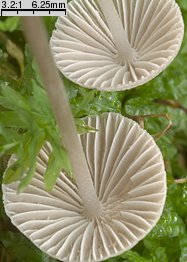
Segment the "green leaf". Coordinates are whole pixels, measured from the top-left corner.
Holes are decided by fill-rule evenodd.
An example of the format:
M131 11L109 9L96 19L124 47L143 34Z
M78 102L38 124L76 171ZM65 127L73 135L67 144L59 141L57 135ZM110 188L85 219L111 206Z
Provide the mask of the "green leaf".
M16 232L13 232L9 230L5 231L1 231L0 234L0 243L3 243L4 248L13 260L15 262L39 262L43 261L41 259L42 256L40 251L25 237L21 234L15 231ZM4 262L6 261L1 261Z
M4 184L8 184L18 180L20 177L24 170L22 169L25 169L21 166L20 165L19 161L17 161L12 164L6 169L4 174L3 181Z
M177 1L181 7L183 9L187 11L187 2L184 0L177 0Z
M130 250L115 258L112 258L105 261L108 262L126 262L124 261L131 262L147 262L147 260L145 260L142 256L137 253L138 252L132 251Z
M25 178L22 178L20 183L19 184L18 189L18 193L19 193L23 192L27 185L29 185L29 184L31 181L35 173L36 167L36 161L35 157L31 163L30 162L30 167L28 171L26 173L24 177Z
M8 127L21 128L26 128L26 126L22 118L14 111L3 111L1 112L0 110L0 116L1 124L4 124L2 125Z
M25 173L23 178L22 178L18 188L18 191L20 194L31 181L35 173L37 162L37 156L40 150L44 143L45 139L45 135L42 131L41 133L39 133L37 137L33 138L26 149L24 153L26 154L26 161L23 157L23 163L27 162L31 162L27 165L29 168L27 172ZM21 158L19 161L22 160Z
M70 165L68 156L66 152L63 148L59 149L57 146L56 148L53 144L53 149L49 157L49 159L46 171L44 175L44 179L45 185L47 190L50 191L52 190L55 184L57 178L62 170L65 170L69 175L72 174L71 167Z
M157 248L153 251L151 255L152 257L152 261L155 262L159 261L162 262L169 262L167 256L166 252L166 248L164 247L159 247Z
M0 21L0 30L5 31L3 32L9 31L7 32L12 32L16 30L17 28L18 30L20 19L19 17L10 17L6 18L4 21Z
M9 87L4 85L5 86L1 86L1 90L2 96L0 98L0 105L1 105L6 108L11 109L18 110L22 109L28 111L30 109L25 98L15 90Z
M80 134L84 134L89 132L93 132L94 133L98 131L98 130L90 126L86 125L84 121L83 120L83 119L76 118L75 121L78 133Z
M152 239L157 239L167 237L167 236L172 238L175 237L176 237L184 233L185 231L185 227L182 220L178 215L176 212L172 211L169 209L165 209L165 210L159 222L154 228L149 235L149 238Z
M186 236L183 236L180 240L181 254L179 262L186 262L187 260L187 234L184 235Z
M125 253L121 255L121 259L122 258L128 261L135 262L133 261L140 262L145 262L147 261L136 252L134 251L128 251L126 252Z
M2 146L0 146L0 158L8 152L11 152L9 151L14 149L15 151L15 147L17 147L19 143L17 142L13 142L15 143L6 144Z
M47 28L49 37L50 37L55 26L55 24L57 20L58 17L54 16L50 16L48 17L44 17L44 22Z
M3 137L4 143L5 144L11 143L13 142L17 142L15 141L19 142L20 140L20 136L14 129L10 129L5 127L0 123L0 138Z

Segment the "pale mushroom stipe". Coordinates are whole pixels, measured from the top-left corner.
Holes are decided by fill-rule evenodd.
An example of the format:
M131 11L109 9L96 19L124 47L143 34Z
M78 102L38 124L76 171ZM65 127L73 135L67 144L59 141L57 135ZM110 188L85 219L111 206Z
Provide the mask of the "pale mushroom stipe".
M52 52L58 68L65 76L74 82L84 87L107 91L118 91L133 88L143 84L154 78L160 73L173 61L179 50L183 39L184 31L184 25L182 15L180 9L175 0L90 0L71 0L68 5L68 10L67 17L59 17L50 42Z

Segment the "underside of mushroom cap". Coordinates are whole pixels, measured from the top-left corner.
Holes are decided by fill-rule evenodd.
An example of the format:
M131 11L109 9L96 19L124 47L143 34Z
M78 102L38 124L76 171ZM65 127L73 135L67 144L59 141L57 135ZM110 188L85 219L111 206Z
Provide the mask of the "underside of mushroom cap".
M3 195L5 210L14 225L37 246L49 255L62 261L80 262L100 261L120 254L130 249L139 241L147 235L157 222L161 215L164 206L166 195L166 177L162 155L153 138L135 122L118 114L110 113L106 113L99 116L90 117L85 119L85 123L99 130L94 133L89 133L85 134L80 137L92 178L94 186L102 207L102 215L89 219L84 214L84 209L78 191L77 187L62 171L52 192L46 192L44 187L43 176L51 149L50 145L47 142L38 156L37 171L31 183L23 193L17 194L17 182L9 185L3 185Z
M67 17L59 17L50 42L51 48L58 68L66 77L82 86L89 88L95 88L99 90L114 91L129 89L141 85L154 78L170 64L177 54L180 48L184 32L184 25L180 9L175 0L113 0L115 7L120 18L132 50L133 55L131 60L122 61L114 42L112 35L97 0L72 0L68 5Z

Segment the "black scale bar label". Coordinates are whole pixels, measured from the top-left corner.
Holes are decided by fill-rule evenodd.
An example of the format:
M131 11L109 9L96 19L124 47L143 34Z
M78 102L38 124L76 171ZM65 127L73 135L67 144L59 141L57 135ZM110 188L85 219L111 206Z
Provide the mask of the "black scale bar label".
M67 14L67 0L45 0L47 1L39 0L32 0L34 1L26 0L1 0L0 3L0 15L3 16L66 16Z

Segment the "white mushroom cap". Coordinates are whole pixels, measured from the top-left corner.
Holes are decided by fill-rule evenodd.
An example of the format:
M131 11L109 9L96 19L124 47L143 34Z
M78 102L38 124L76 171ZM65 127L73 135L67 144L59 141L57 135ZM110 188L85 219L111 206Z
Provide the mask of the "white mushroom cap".
M118 255L131 248L147 234L154 227L161 215L165 201L166 195L166 177L162 155L153 138L135 122L118 114L110 113L106 113L99 116L95 116L85 119L86 123L99 130L95 133L88 133L81 136L81 140L86 157L91 173L94 187L102 207L101 215L93 218L87 218L84 214L84 208L76 186L62 173L58 179L55 187L52 192L46 192L44 187L43 176L51 149L48 143L43 147L38 157L37 171L31 183L25 190L25 192L18 194L16 193L17 183L13 183L9 185L3 185L3 196L6 213L10 217L13 224L37 246L49 255L62 261L80 262L99 261Z
M180 48L184 32L184 25L180 9L175 0L90 0L72 0L68 5L67 17L59 17L50 42L53 55L58 68L64 75L72 81L80 85L85 87L108 91L116 91L128 89L141 85L154 78L170 64L177 54ZM119 32L114 39L115 25L118 31L118 17L122 26L123 33ZM109 10L109 1L113 3L117 11L115 19L115 13L113 9ZM117 37L126 39L127 40L120 39L119 43ZM106 11L101 5L105 6ZM113 26L113 32L110 31ZM109 19L112 19L111 23Z

